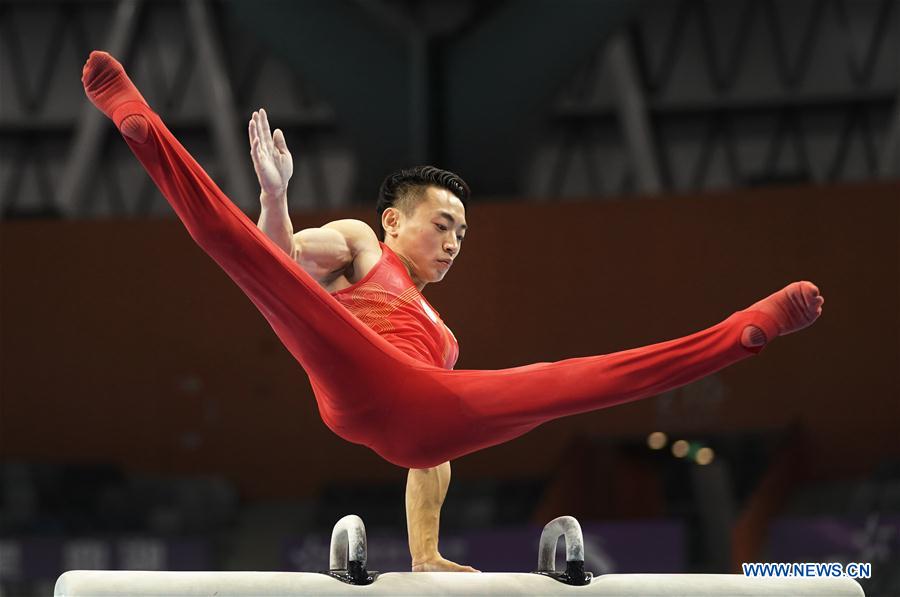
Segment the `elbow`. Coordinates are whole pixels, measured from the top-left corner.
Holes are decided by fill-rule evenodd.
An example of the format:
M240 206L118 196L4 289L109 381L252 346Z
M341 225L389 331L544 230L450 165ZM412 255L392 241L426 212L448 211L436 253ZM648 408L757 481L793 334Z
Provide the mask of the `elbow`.
M283 247L293 260L299 263L303 252L302 244L302 240L294 236L289 239L287 247Z

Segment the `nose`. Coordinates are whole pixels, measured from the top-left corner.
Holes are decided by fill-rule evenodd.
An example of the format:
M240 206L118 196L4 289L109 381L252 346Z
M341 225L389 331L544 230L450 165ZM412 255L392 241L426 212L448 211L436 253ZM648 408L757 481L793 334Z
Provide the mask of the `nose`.
M444 249L448 254L452 256L456 254L459 248L459 244L454 234L453 238L444 242Z

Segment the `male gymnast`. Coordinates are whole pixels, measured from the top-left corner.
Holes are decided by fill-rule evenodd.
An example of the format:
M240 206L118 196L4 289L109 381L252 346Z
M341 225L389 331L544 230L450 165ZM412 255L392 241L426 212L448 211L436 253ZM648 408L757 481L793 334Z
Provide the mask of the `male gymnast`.
M449 479L449 460L513 439L547 421L652 396L691 382L759 352L768 342L811 325L820 316L824 299L811 282L795 282L713 326L688 336L622 352L492 371L452 369L459 351L455 338L421 293L426 284L441 281L459 254L466 227L464 202L470 191L456 174L426 166L390 175L382 186L378 206L384 243L362 222L343 220L294 233L286 209L285 193L292 166L282 132L271 134L263 111L255 113L249 127L254 164L261 182L262 213L257 227L224 195L152 111L114 57L93 51L83 70L82 80L89 99L111 119L198 245L210 255L247 295L309 376L323 423L344 439L367 446L388 461L411 470L406 492L413 570L472 570L441 558L437 548L438 517Z

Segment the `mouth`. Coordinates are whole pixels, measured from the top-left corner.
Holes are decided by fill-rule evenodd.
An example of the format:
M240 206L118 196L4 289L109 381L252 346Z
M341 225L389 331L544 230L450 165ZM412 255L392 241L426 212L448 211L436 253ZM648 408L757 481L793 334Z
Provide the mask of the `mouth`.
M452 260L446 259L437 259L438 263L440 263L444 264L448 269L452 264Z

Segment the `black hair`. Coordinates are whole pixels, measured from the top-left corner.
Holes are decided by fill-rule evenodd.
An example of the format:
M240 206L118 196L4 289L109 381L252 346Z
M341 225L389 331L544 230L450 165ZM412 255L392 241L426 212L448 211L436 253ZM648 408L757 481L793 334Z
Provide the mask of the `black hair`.
M462 178L453 172L426 165L400 170L389 175L385 178L380 187L376 205L378 220L379 237L383 241L386 235L381 222L383 212L390 207L394 207L396 202L404 198L411 191L422 189L429 186L436 186L447 190L454 194L465 206L470 194L470 188Z

